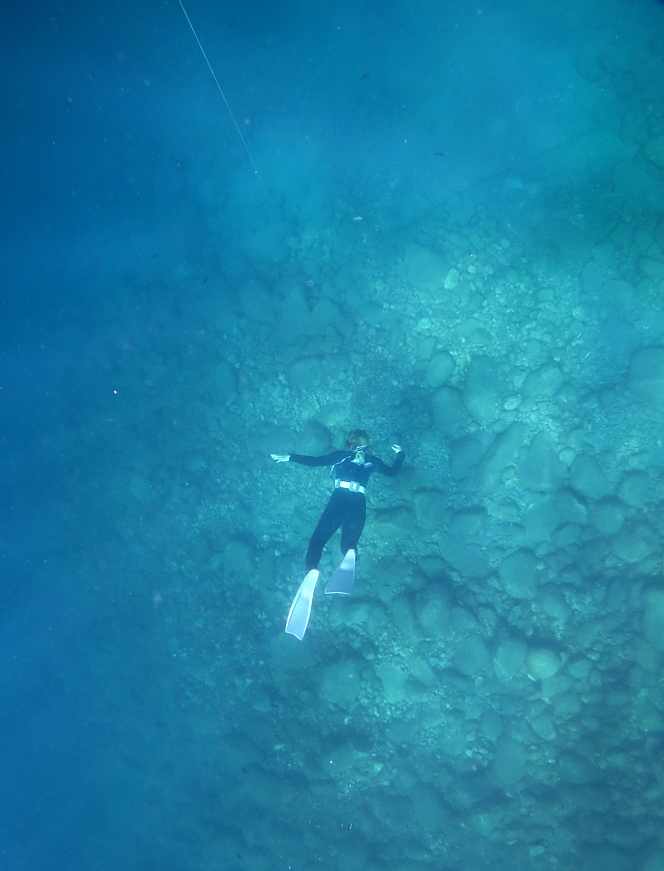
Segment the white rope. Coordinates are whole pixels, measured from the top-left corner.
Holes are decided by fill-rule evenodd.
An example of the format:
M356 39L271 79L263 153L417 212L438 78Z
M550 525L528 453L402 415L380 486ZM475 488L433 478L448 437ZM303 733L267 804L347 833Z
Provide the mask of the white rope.
M180 5L199 47L216 85L229 113L238 134L242 142L253 167L255 173L258 178L273 209L277 210L264 183L245 139L237 122L226 97L221 87L211 64L205 52L188 14L183 4L182 0L178 0Z

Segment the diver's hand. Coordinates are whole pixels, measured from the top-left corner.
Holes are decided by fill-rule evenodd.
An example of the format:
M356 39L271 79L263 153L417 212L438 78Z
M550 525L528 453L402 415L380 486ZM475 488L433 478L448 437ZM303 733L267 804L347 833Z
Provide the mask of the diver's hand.
M399 445L398 444L394 444L390 447L395 453L399 453L403 452L403 448Z
M271 458L278 463L281 463L290 461L290 454L275 454L271 454Z

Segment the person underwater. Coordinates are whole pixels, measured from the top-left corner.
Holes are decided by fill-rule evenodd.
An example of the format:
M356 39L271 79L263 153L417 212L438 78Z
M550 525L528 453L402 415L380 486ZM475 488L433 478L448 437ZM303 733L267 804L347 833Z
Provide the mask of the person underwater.
M331 466L330 474L334 481L334 489L310 539L306 557L305 576L294 598L287 618L285 631L302 640L306 631L310 616L314 592L319 576L318 566L325 546L334 533L341 527L341 547L343 560L326 585L326 593L350 594L354 582L357 547L366 520L366 506L365 491L370 476L375 472L391 477L397 476L406 454L397 443L391 446L396 455L393 465L389 466L368 451L370 440L366 431L358 429L350 433L347 440L347 450L340 450L318 457L295 454L270 454L277 463L293 462L312 467Z

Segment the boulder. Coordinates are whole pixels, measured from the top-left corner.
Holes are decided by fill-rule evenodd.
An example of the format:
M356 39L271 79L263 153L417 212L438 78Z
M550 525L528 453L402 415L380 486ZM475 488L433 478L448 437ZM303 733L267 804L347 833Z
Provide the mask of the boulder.
M520 481L525 488L541 492L546 492L558 489L567 472L565 465L560 460L555 446L549 435L545 433L539 433L532 441L524 458L518 468Z
M589 499L600 499L608 495L611 491L611 486L602 469L594 458L584 454L580 454L575 459L570 470L570 480L573 488L583 496Z
M664 589L650 589L645 594L644 630L647 640L658 650L664 652Z
M450 353L445 350L434 355L428 366L424 381L426 387L436 388L441 386L449 379L453 372L456 364L454 359Z
M628 385L637 395L648 400L660 403L664 402L664 347L646 347L635 351L630 362L628 373Z
M535 399L542 398L548 398L554 396L563 383L564 379L563 373L555 363L549 363L528 374L523 385L523 392L525 396Z
M664 133L650 139L645 143L644 152L648 160L650 161L660 168L664 168Z
M466 373L463 391L463 400L466 407L473 418L480 423L485 424L495 421L500 415L502 408L501 398L503 390L503 385L499 375L496 361L485 355L478 355L471 360Z
M494 669L497 677L503 683L508 683L521 671L527 652L527 646L525 642L517 639L507 639L500 644L494 657Z
M487 491L493 490L500 482L503 472L507 467L515 462L519 450L524 443L527 431L525 425L519 421L514 421L504 432L499 435L480 461L475 474L475 482L480 490Z
M526 659L526 669L529 677L536 680L542 680L553 676L560 670L560 660L557 654L552 650L548 648L534 648L529 650Z
M646 520L634 519L626 522L615 535L613 541L613 550L621 559L628 563L637 563L656 552L659 547L659 537L651 525Z
M518 599L534 599L537 592L537 559L533 551L522 549L505 558L499 568L499 575L505 590L512 597Z
M456 432L461 422L464 410L460 392L455 388L443 386L437 389L432 397L431 404L432 415L437 428L444 436L451 436Z
M323 675L320 692L322 698L327 702L345 708L349 707L356 699L360 690L360 675L358 664L351 659L327 666Z

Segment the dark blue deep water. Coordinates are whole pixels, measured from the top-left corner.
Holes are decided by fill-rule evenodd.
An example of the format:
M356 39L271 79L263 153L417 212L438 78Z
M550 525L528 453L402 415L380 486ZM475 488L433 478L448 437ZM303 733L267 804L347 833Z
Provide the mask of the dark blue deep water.
M186 9L223 92L224 102L179 1L135 2L16 3L1 13L0 182L0 870L13 871L664 871L664 4L652 0L297 2L187 0ZM302 642L283 631L302 574L307 543L333 485L326 470L272 461L270 453L320 456L341 447L355 426L369 430L373 452L390 463L395 442L407 453L397 478L372 477L352 595L324 597L324 584L341 559L337 537L326 548L308 630Z

